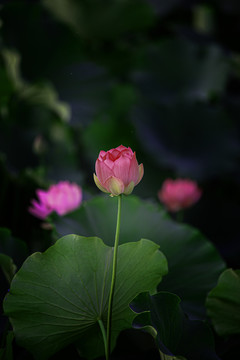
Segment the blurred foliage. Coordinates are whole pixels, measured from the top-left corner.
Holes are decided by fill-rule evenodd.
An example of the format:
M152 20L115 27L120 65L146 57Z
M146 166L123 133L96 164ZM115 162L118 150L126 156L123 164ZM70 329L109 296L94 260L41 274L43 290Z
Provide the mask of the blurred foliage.
M82 186L85 199L98 194L92 178L95 161L101 149L107 150L121 144L132 147L136 151L138 162L144 164L145 174L143 180L134 191L140 197L157 202L157 192L166 177L189 177L198 181L203 191L203 195L199 203L184 213L184 221L200 229L217 246L230 268L239 268L240 246L239 238L240 188L240 125L239 121L240 105L240 6L238 0L108 0L104 2L97 0L2 0L0 11L0 226L9 229L13 236L25 242L30 253L44 250L56 240L54 230L47 227L28 213L28 208L37 188L46 188L53 182L64 180L75 181ZM231 358L232 354L229 348L223 359ZM12 254L4 253L10 257L19 266Z
M214 345L214 339L210 329L207 324L202 321L196 320L189 320L182 310L179 297L169 292L160 292L151 296L145 292L136 297L131 304L131 308L140 314L134 319L133 326L137 328L141 328L152 331L149 327L153 327L157 331L154 335L158 348L169 360L180 359L203 360L201 359L212 360L217 360L219 359L215 352ZM191 337L191 343L188 342Z
M240 333L240 306L239 302L240 284L240 270L227 269L220 275L218 283L216 287L212 289L207 298L206 307L207 305L208 314L212 321L216 331L219 335L224 336L231 334Z
M97 0L80 1L72 0L43 0L42 3L61 21L66 23L80 36L84 39L103 39L105 40L114 39L131 31L136 31L147 28L154 23L153 9L144 1L140 0L132 0L131 2L127 0L106 0L103 5L101 1ZM134 16L134 22L132 20Z

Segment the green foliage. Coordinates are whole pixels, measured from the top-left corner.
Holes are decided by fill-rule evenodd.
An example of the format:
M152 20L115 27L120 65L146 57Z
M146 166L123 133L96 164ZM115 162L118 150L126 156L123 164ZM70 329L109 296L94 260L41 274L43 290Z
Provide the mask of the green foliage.
M109 291L110 289L113 248L107 246L98 238L86 238L74 235L69 235L60 239L44 253L35 253L29 257L13 279L9 293L4 302L4 312L10 317L18 342L34 354L36 359L45 359L67 345L75 342L82 354L88 358L94 358L104 353L103 345L98 320L102 320L106 324ZM158 250L158 246L150 241L144 239L138 242L124 244L119 247L118 258L117 276L113 306L112 321L112 336L114 345L119 332L124 329L129 328L135 315L128 305L136 295L143 291L154 292L163 275L167 274L167 263L163 254Z
M0 53L0 70L1 78L0 93L1 97L0 98L0 105L2 112L5 110L10 98L14 93L16 89L22 87L22 79L21 79L19 66L20 64L20 57L18 53L7 49L3 49ZM4 113L0 114L3 115Z
M14 334L13 331L8 331L6 335L5 343L4 345L6 346L0 348L0 359L3 360L13 360L13 358L12 343L14 338Z
M164 210L146 201L143 201L136 197L132 196L123 198L122 207L122 214L120 236L120 243L126 243L139 240L141 238L148 238L160 245L161 249L167 257L170 271L159 286L159 290L171 291L181 297L183 309L190 315L194 317L200 317L204 316L205 312L204 306L207 293L216 285L218 277L225 266L223 261L213 245L201 234L197 230L185 225L178 224L169 218ZM56 218L55 223L57 231L62 235L73 233L81 234L85 236L100 236L106 244L113 246L116 218L116 199L107 197L96 197L84 203L79 210L63 217Z
M184 102L200 100L205 101L209 99L213 94L218 95L224 91L227 78L229 71L229 65L227 59L221 49L215 45L205 45L192 42L186 39L175 37L177 38L164 39L161 41L146 45L142 52L142 60L135 69L133 73L133 82L137 85L145 99L145 101L169 103L170 100L173 101L179 100Z
M30 253L37 250L43 251L52 243L52 235L51 228L45 229L40 226L40 221L32 216L28 211L28 208L32 199L36 196L35 193L36 188L46 188L48 184L43 179L43 174L39 171L26 170L17 176L10 173L6 166L5 162L0 159L0 176L1 180L0 195L0 226L6 229L0 230L0 245L3 253L13 258L14 262L19 267L29 254Z
M22 79L20 68L20 55L15 51L11 51L7 49L3 49L0 54L2 61L1 71L6 80L9 84L13 90L15 96L19 97L19 102L25 101L34 106L40 106L45 107L50 109L58 115L60 119L68 121L70 117L69 105L59 102L57 92L49 85L36 84L32 85ZM4 83L0 85L5 85L0 92L5 92L5 97L7 96L8 92L7 93L8 88Z
M141 0L133 0L130 2L127 0L117 1L119 0L107 1L103 2L96 0L90 0L87 2L82 1L78 2L74 0L42 0L43 3L57 18L66 23L83 38L112 39L130 31L134 31L148 27L153 24L153 12L146 2ZM134 15L134 21L131 20ZM123 17L125 21L121 21Z
M75 151L72 142L72 134L70 129L67 125L71 115L71 111L69 105L59 100L58 94L52 85L46 82L29 83L23 80L20 68L20 55L15 51L11 51L7 49L3 49L0 53L0 71L3 75L3 82L0 87L1 100L0 103L0 137L1 143L0 150L5 156L9 167L18 170L28 166L36 167L41 165L45 167L50 176L54 173L55 176L62 178L65 171L72 171L76 164ZM16 151L16 147L21 149L21 155ZM61 166L58 159L61 158ZM55 162L54 170L52 167Z
M164 292L160 292L152 296L147 293L140 294L131 304L132 309L140 313L134 320L133 326L137 328L147 328L152 325L157 332L156 341L161 353L166 355L166 359L182 358L183 355L185 359L193 360L200 360L204 359L209 360L217 360L218 358L215 353L214 346L214 339L209 327L202 321L196 320L189 320L182 311L180 304L180 298L172 293Z
M227 173L236 169L239 149L236 131L237 127L232 124L228 112L223 111L221 107L207 103L183 102L171 102L168 104L147 102L140 99L139 105L135 107L134 120L142 145L159 166L170 166L178 176L189 177L193 176L197 179L206 179L207 177L216 176L221 172Z
M0 247L2 255L6 255L8 259L12 258L17 265L21 265L23 261L24 261L28 254L28 250L25 242L17 238L12 236L10 230L6 228L0 228ZM11 263L11 267L13 271L14 270L13 265L9 259L9 266ZM11 273L14 274L14 271Z
M12 259L8 256L4 254L0 253L0 267L1 267L4 274L9 284L10 284L13 277L15 273L16 269L16 265L14 264Z
M219 277L218 283L214 289L212 289L207 298L206 304L207 312L213 323L215 329L218 334L222 336L225 336L233 334L240 334L240 270L226 269Z

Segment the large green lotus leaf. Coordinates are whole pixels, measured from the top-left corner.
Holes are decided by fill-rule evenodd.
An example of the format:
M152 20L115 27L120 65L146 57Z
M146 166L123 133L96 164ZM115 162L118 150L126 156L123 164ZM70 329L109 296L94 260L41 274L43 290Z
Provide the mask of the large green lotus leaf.
M198 318L205 316L205 301L207 294L216 284L219 276L226 266L214 246L197 230L185 224L179 224L171 219L161 207L140 199L132 195L123 198L122 205L122 213L120 235L120 243L124 243L132 241L136 241L142 238L148 238L160 245L161 249L168 259L169 271L168 275L164 278L159 287L159 290L165 290L177 294L182 300L182 305L185 312L190 316ZM94 198L84 203L79 210L61 218L57 218L55 222L57 230L62 236L71 233L80 234L84 236L100 236L107 245L113 245L116 222L117 210L117 199L103 196Z
M145 292L135 298L131 305L132 309L141 313L134 319L133 326L137 328L145 328L151 326L157 331L156 341L160 351L165 355L167 359L172 356L183 357L189 360L217 360L218 358L214 349L214 339L210 329L203 321L197 320L189 320L185 315L180 306L180 298L174 294L166 292L160 292L152 296Z
M206 301L207 311L208 314L212 320L215 330L220 335L240 334L240 270L227 269L220 275L219 280L217 285L209 294Z
M76 343L84 357L93 358L103 354L104 350L98 319L101 319L106 327L107 309L111 278L113 248L104 244L101 239L95 237L87 238L74 235L69 235L60 239L44 253L36 253L27 258L25 262L12 281L10 291L4 302L4 313L9 316L19 344L26 348L33 353L36 359L46 359L57 351L71 343ZM128 305L140 292L147 291L154 292L163 275L167 273L167 261L163 254L158 250L159 246L148 240L143 239L137 242L125 244L119 246L117 276L113 306L112 325L112 345L114 346L118 333L125 328L129 328L135 315Z

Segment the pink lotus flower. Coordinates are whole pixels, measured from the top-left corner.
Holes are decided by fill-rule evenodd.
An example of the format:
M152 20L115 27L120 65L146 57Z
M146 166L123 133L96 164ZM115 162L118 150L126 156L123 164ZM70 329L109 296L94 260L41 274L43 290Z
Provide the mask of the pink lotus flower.
M170 179L166 179L163 184L161 189L158 193L158 196L161 202L165 204L165 205L169 211L176 212L182 209L189 207L198 201L201 196L202 192L199 188L196 182L189 179L180 179L174 180Z
M65 215L65 214L74 210L81 205L82 197L82 190L77 184L66 181L62 181L57 184L49 186L51 187L47 191L39 189L36 192L38 197L38 201L34 199L31 201L32 205L28 209L31 214L41 219L45 219L48 215L54 211L60 215Z
M123 194L128 195L132 192L134 187L140 182L143 176L144 171L143 164L139 165L138 164L135 153L131 149L121 145L116 148L108 151L100 151L98 158L95 165L96 175L94 173L94 180L97 186L100 190L104 192L109 193L113 196L117 196L123 193Z

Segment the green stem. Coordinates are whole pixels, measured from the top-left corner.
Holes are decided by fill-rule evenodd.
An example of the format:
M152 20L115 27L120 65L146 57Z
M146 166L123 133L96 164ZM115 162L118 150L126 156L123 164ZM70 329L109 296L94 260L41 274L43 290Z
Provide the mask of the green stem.
M163 360L174 360L175 358L176 357L169 356L165 354L159 350L160 355L160 359Z
M160 359L163 360L167 360L167 358L164 353L162 353L159 349L160 355Z
M186 360L185 358L181 356L180 357L170 356L172 355L167 355L160 351L160 350L159 348L160 358L162 360Z
M179 210L176 214L176 220L177 222L182 223L183 222L184 214L183 210Z
M115 284L116 280L117 260L117 256L119 239L120 228L121 208L121 203L122 195L118 195L118 209L117 220L115 238L114 249L113 258L112 275L111 286L110 290L108 307L107 326L107 345L106 360L110 359L109 358L111 346L111 324L112 314L113 300Z
M98 322L102 333L104 344L105 352L106 356L106 360L109 360L109 357L107 347L107 342L106 333L103 323L101 319L98 319Z

